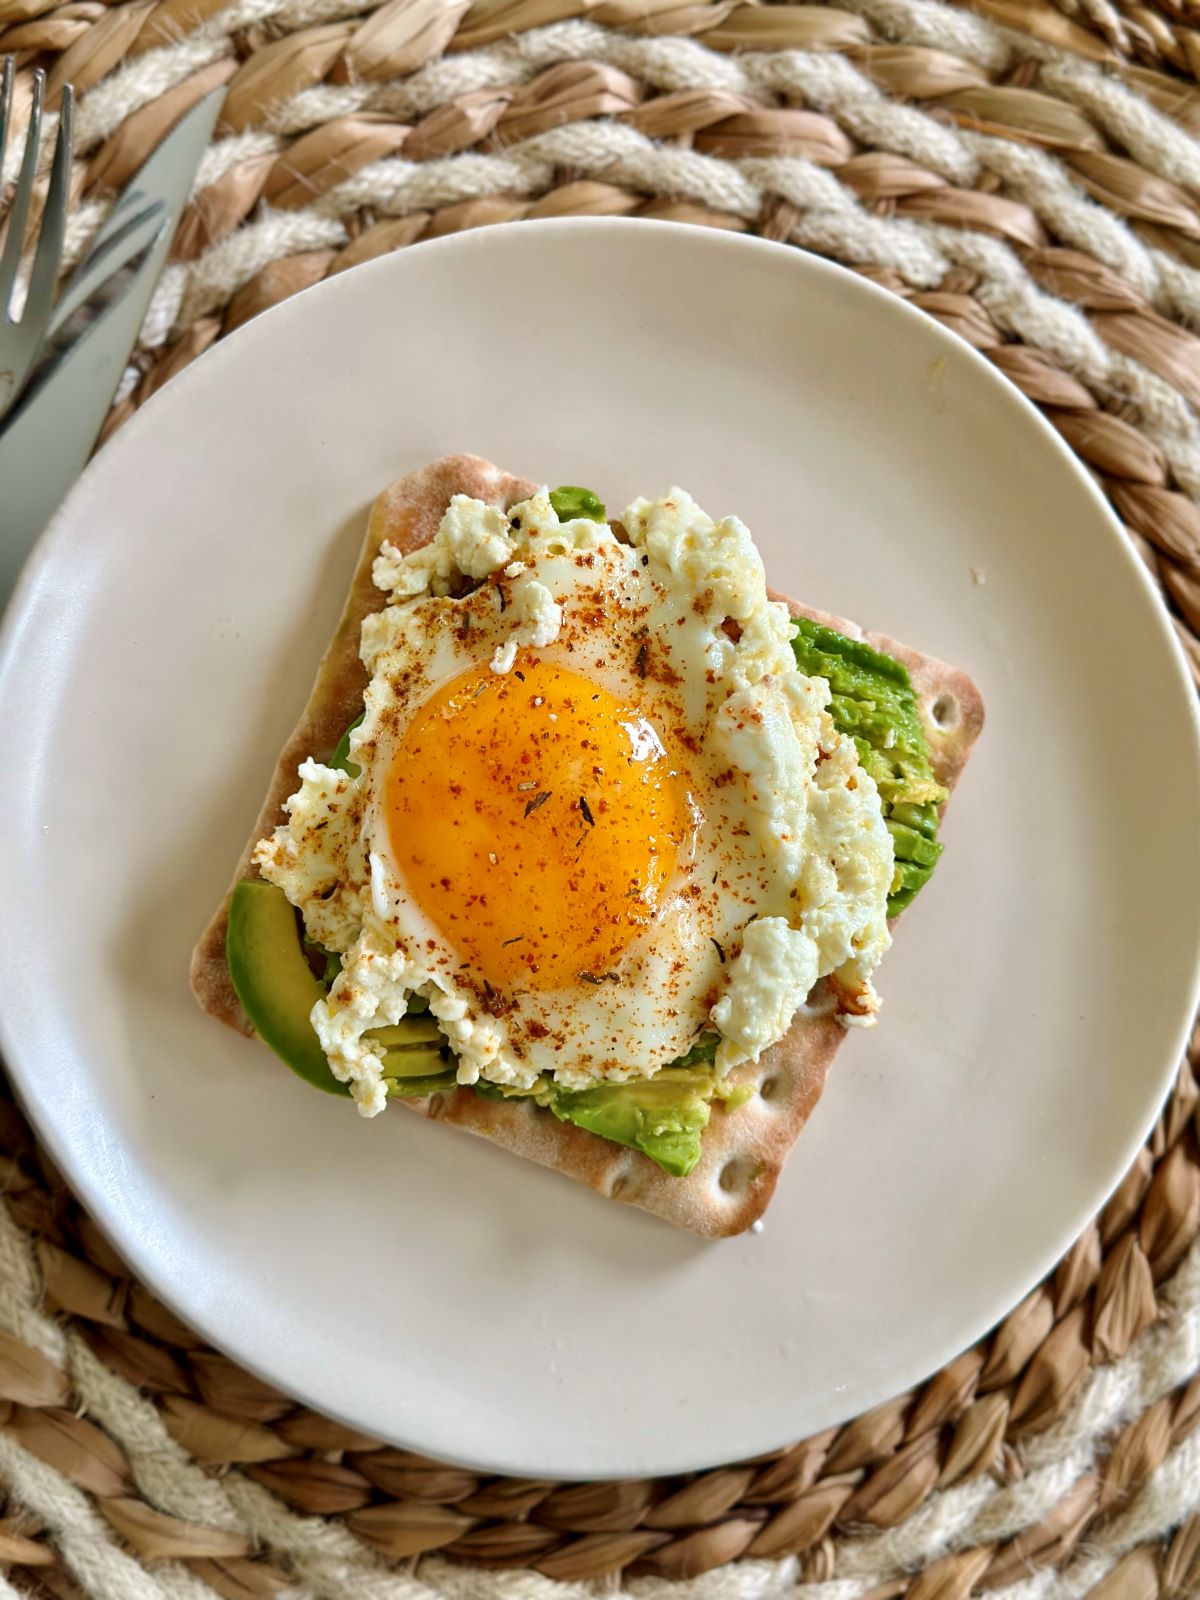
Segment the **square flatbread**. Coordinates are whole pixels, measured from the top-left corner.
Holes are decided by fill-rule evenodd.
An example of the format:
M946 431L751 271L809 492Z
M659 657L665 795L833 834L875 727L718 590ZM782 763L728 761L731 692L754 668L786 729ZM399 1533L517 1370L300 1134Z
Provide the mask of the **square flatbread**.
M715 1103L697 1167L687 1178L670 1177L646 1156L564 1123L527 1100L494 1101L465 1088L399 1104L412 1111L479 1135L523 1157L583 1182L603 1196L631 1203L700 1234L716 1237L742 1232L765 1210L789 1152L820 1096L827 1071L845 1032L818 986L781 1041L732 1076L757 1086L759 1093L732 1113ZM376 500L345 607L298 725L282 751L267 796L232 880L258 875L250 860L254 844L284 820L283 804L296 787L298 766L306 757L327 758L348 724L360 714L367 676L358 656L363 617L383 606L385 595L372 584L372 562L384 538L406 553L432 539L452 495L463 494L506 508L534 493L536 486L471 455L439 459L393 484ZM910 674L939 782L952 789L983 724L980 694L965 674L894 641L788 599L789 608L867 642L903 662ZM201 1008L247 1035L253 1031L232 986L225 958L228 893L193 952L191 984Z

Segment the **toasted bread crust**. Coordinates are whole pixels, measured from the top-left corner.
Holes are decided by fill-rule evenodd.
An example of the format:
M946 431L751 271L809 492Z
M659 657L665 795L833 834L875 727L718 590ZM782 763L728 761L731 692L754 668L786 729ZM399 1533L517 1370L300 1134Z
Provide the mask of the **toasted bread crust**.
M816 1102L845 1031L818 993L799 1011L786 1037L734 1074L735 1081L753 1083L760 1092L731 1114L715 1104L697 1168L686 1178L671 1177L645 1156L565 1123L527 1100L496 1101L463 1088L400 1104L422 1116L450 1124L583 1183L605 1197L629 1203L702 1235L718 1237L742 1232L763 1214L785 1162ZM302 759L326 756L360 710L367 679L357 653L362 620L385 601L370 578L374 558L384 538L406 553L430 540L452 495L466 494L506 508L535 491L535 486L473 456L460 455L438 460L391 485L375 502L343 615L322 662L302 718L285 746L232 883L257 872L250 859L254 844L280 824ZM972 681L959 670L847 621L773 593L792 610L866 641L903 662L913 681L938 781L953 789L983 723L982 699ZM253 1031L235 995L224 956L229 899L228 892L193 953L190 982L201 1008L245 1034Z

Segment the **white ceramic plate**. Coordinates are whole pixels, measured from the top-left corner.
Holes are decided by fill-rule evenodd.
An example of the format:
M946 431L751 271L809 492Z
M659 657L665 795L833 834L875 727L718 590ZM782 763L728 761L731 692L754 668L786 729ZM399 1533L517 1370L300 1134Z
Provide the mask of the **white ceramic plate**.
M1101 499L1049 428L985 362L914 311L833 266L788 249L673 226L604 221L497 228L403 251L302 294L221 344L137 415L91 467L37 552L8 621L0 694L0 745L7 753L3 1032L18 1087L55 1159L134 1269L203 1335L285 1390L390 1441L520 1475L601 1476L676 1471L743 1457L845 1418L917 1381L989 1327L1062 1252L1121 1175L1164 1094L1193 1004L1200 925L1200 788L1193 697L1163 614ZM709 1244L439 1126L394 1112L370 1123L301 1084L267 1053L198 1013L186 986L189 950L227 879L340 607L367 503L386 481L432 457L470 449L534 479L592 484L613 507L680 482L714 513L739 512L754 531L774 583L968 668L985 696L989 721L946 821L946 856L882 967L882 1026L849 1039L759 1234Z

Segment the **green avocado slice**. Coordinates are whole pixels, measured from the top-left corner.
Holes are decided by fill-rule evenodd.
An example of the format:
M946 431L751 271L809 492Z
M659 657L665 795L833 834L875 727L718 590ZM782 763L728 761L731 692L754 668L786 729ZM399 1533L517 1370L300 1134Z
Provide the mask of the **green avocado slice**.
M405 1017L401 1023L369 1030L365 1037L385 1045L383 1072L391 1094L408 1095L431 1092L414 1086L427 1080L439 1079L438 1087L452 1086L456 1079L456 1071L443 1035L434 1020L427 1016Z
M316 1087L333 1094L349 1095L349 1087L335 1079L309 1019L313 1006L327 991L309 967L299 940L295 911L280 888L262 881L247 879L236 885L231 900L226 941L227 962L234 989L258 1035L299 1076Z
M227 962L234 988L259 1037L301 1078L326 1092L347 1096L351 1090L333 1074L310 1020L313 1004L327 993L327 985L312 972L300 940L295 911L280 888L260 880L246 879L235 886L230 907L226 945ZM383 1071L390 1094L412 1098L454 1085L455 1071L435 1021L420 1013L368 1034L385 1045Z
M720 1040L720 1035L713 1031L706 1031L699 1034L696 1040L686 1054L670 1064L671 1069L688 1068L703 1064L710 1065L715 1062L716 1053Z
M831 688L830 714L838 731L854 740L861 764L877 783L885 821L893 840L895 870L887 910L892 918L907 906L931 876L943 847L937 838L939 806L947 793L937 782L911 681L904 665L860 640L854 640L808 618L797 618L793 649L799 669L809 676L825 677Z
M591 490L574 486L560 486L549 493L550 503L561 521L584 519L602 523L607 519L604 503Z
M528 1091L509 1088L480 1079L471 1087L483 1098L497 1100L528 1098L563 1122L569 1122L597 1136L641 1151L671 1175L684 1177L695 1168L701 1153L701 1136L710 1119L710 1102L719 1098L731 1111L755 1093L751 1086L732 1087L719 1080L711 1066L717 1036L705 1034L687 1056L660 1071L653 1079L599 1083L582 1090L568 1090L543 1077Z
M329 766L345 772L354 779L361 775L361 769L356 763L349 761L349 742L351 733L360 726L365 717L365 710L353 721L345 729L329 760Z
M578 1092L556 1088L548 1104L555 1116L617 1143L640 1150L672 1176L686 1176L694 1169L701 1155L701 1137L710 1120L709 1098L713 1087L712 1075L667 1068L652 1079L626 1083L604 1083Z
M433 1018L424 1013L418 1016L407 1014L400 1024L382 1026L369 1030L366 1037L383 1044L389 1052L400 1050L410 1053L417 1048L433 1046L435 1050L445 1043L444 1037Z
M451 1090L456 1086L456 1071L452 1066L439 1071L410 1076L393 1076L390 1070L391 1056L384 1061L384 1074L389 1096L393 1098L421 1098L433 1093Z

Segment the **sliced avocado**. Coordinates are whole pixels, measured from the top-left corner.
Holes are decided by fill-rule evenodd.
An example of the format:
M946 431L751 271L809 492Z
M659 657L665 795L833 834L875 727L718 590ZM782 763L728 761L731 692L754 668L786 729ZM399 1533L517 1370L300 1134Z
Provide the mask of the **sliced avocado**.
M755 1097L758 1091L756 1085L752 1083L731 1084L727 1079L716 1085L713 1092L714 1099L720 1100L727 1112L732 1112Z
M754 1085L735 1085L718 1078L711 1066L719 1039L715 1033L703 1033L686 1056L659 1071L653 1079L600 1083L585 1090L569 1091L543 1076L529 1089L517 1089L480 1079L472 1086L475 1093L492 1100L526 1098L551 1111L561 1121L570 1122L599 1137L640 1150L672 1175L687 1176L700 1158L702 1132L709 1122L711 1100L720 1100L729 1113L755 1095Z
M453 1067L416 1076L392 1076L389 1069L391 1057L387 1057L384 1064L388 1095L393 1098L420 1098L432 1093L450 1090L456 1086L456 1073Z
M310 941L301 934L302 947L310 964L315 967L314 962L321 962L320 980L327 992L340 973L342 964L340 953L328 949L314 941Z
M369 1030L366 1037L379 1042L389 1051L429 1045L440 1046L445 1040L435 1020L426 1015L416 1016L406 1015L399 1024L383 1026Z
M483 1098L495 1101L499 1101L509 1098L502 1087L480 1077L471 1087L474 1092Z
M710 1064L714 1062L720 1038L719 1033L709 1031L701 1033L686 1054L670 1064L672 1069L685 1068L704 1063Z
M671 1175L685 1176L693 1170L701 1155L701 1136L710 1119L711 1074L688 1073L685 1069L665 1069L653 1079L627 1083L599 1084L583 1091L556 1090L549 1104L555 1116L611 1141L640 1150Z
M899 861L910 862L932 869L944 848L934 839L896 820L894 814L889 820L889 827L892 834L895 859Z
M888 902L889 915L894 916L908 905L932 875L934 869L932 865L920 865L914 862L897 860L895 864L895 872Z
M448 1073L452 1083L455 1077L455 1070L445 1038L434 1019L426 1015L406 1016L399 1023L369 1030L364 1037L384 1045L383 1074L386 1079L404 1081L440 1077ZM428 1092L391 1088L392 1093Z
M344 731L328 763L330 767L346 772L350 776L356 778L361 774L361 767L349 760L349 743L351 733L361 725L365 716L365 710Z
M909 676L902 662L807 618L798 618L793 648L798 666L806 675L825 677L831 689L830 714L838 731L854 740L861 765L877 783L885 822L892 836L896 867L887 909L893 917L908 905L931 875L943 848L937 840L938 806L947 796L935 779L929 748Z
M938 825L937 807L931 803L914 804L907 802L896 802L891 805L890 819L893 823L914 829L928 839L936 839Z
M383 1075L388 1078L412 1078L438 1075L448 1070L453 1074L454 1067L448 1055L436 1048L422 1046L404 1050L391 1050L385 1053L383 1060Z
M606 520L606 510L603 502L589 489L573 486L560 486L549 493L549 501L561 521L584 519L602 523Z
M311 971L300 943L294 909L279 888L263 881L247 879L236 885L231 899L226 942L227 963L234 989L258 1035L298 1076L326 1092L347 1096L350 1088L335 1078L310 1021L312 1006L327 993L323 984Z

